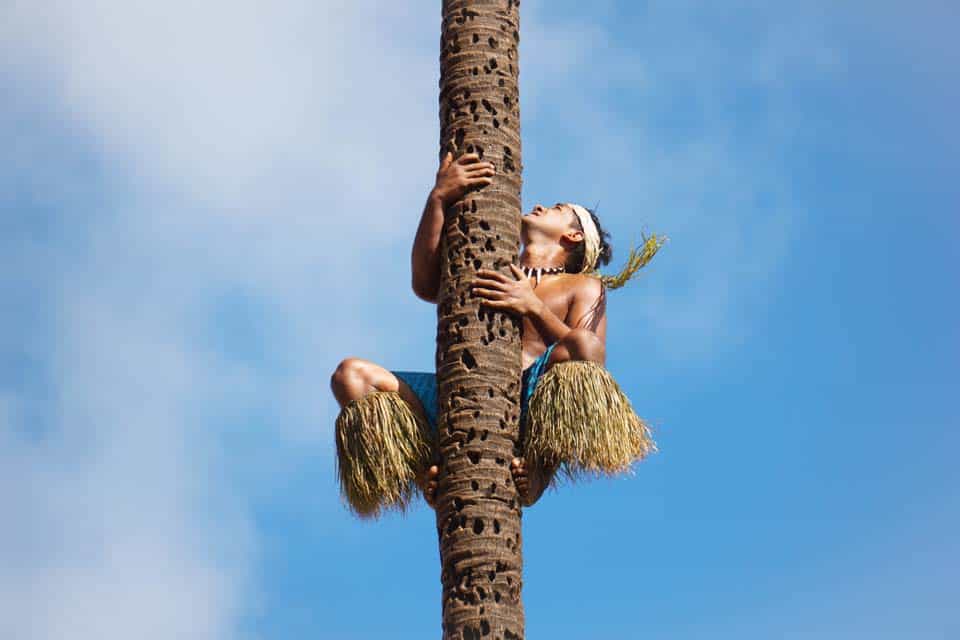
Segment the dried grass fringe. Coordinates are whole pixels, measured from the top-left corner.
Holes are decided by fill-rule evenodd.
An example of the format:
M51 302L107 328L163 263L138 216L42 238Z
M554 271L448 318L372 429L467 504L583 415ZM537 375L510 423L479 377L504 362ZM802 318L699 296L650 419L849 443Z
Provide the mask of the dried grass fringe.
M654 234L649 237L643 236L640 247L631 247L626 264L618 274L613 276L600 274L596 269L592 273L595 277L599 277L607 288L611 290L621 288L635 276L637 272L648 264L667 241L667 237Z
M421 421L397 392L372 392L344 406L336 421L337 470L342 494L348 504L360 517L375 518L385 509L405 510L417 491L416 479L429 466L434 449L433 439L428 426Z
M528 463L541 465L545 468L560 468L561 473L571 481L585 476L612 475L631 472L631 464L656 450L649 427L633 410L629 401L609 372L598 364L581 360L554 364L538 383L528 408L524 453Z

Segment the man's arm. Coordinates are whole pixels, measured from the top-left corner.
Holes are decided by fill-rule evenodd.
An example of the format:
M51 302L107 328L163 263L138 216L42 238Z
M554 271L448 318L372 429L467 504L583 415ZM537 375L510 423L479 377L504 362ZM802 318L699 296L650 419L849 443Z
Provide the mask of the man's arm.
M545 341L552 342L558 341L574 328L583 328L595 333L604 343L606 338L605 289L599 278L583 276L573 289L571 296L571 302L565 319L561 320L543 301L533 307L528 315Z
M415 294L422 299L429 302L436 302L440 279L439 266L439 245L443 227L444 217L444 205L440 197L432 190L427 199L416 233L411 253L412 287Z
M437 173L436 182L427 199L414 240L411 255L412 289L417 296L429 302L436 302L440 283L440 266L439 245L443 230L445 208L458 200L471 188L476 189L491 183L494 170L493 163L481 162L478 154L466 154L455 160L449 152L442 161Z
M606 308L606 289L600 278L589 276L583 276L580 283L575 292L574 299L568 312L567 320L573 328L584 328L594 333L605 343L607 323Z

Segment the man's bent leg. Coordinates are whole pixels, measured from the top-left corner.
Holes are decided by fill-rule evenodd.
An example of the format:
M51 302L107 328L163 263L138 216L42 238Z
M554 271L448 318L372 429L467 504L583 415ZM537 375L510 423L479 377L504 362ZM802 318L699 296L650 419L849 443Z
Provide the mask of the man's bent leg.
M528 408L528 428L524 443L525 459L540 458L548 464L562 463L571 476L599 473L613 474L628 470L631 464L655 449L648 427L635 413L629 401L610 373L604 368L605 352L602 340L586 329L574 329L557 342L548 359L547 373L534 381Z
M375 391L398 392L401 398L407 402L417 417L428 424L428 419L424 408L418 397L409 386L390 371L370 361L358 358L347 358L340 363L331 377L331 389L341 408L349 403Z
M594 333L586 329L577 328L570 331L558 341L551 354L546 367L547 368L560 362L577 361L585 361L594 362L603 366L605 362L605 346L602 340Z
M434 440L425 411L417 395L393 373L371 362L357 358L349 358L340 363L331 379L331 388L342 409L336 423L337 459L342 491L355 512L362 516L376 516L382 508L406 507L413 484L422 485L422 478L434 455Z

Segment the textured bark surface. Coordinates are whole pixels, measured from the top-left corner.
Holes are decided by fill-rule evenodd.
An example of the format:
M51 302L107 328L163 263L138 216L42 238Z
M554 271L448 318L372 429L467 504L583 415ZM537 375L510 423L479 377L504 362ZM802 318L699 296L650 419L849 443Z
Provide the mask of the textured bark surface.
M510 471L510 461L517 452L521 362L520 319L485 309L469 293L469 284L479 268L493 268L509 275L509 263L518 261L521 177L518 84L519 0L444 0L441 47L440 116L442 151L452 149L457 156L474 151L497 167L493 184L469 194L447 211L442 250L442 279L438 310L437 365L439 388L440 449L443 462L437 497L437 522L442 570L443 636L446 640L515 640L523 638L521 516L519 501Z

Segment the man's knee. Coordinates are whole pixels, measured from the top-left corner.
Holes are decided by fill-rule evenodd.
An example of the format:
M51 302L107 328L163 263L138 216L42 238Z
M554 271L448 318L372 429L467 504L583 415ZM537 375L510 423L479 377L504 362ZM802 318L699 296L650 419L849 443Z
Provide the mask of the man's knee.
M361 359L352 357L342 360L331 375L331 387L335 389L345 387L351 383L361 380L364 376L365 361Z
M576 328L566 334L561 341L570 353L571 359L592 361L599 363L603 363L605 358L605 347L602 340L594 333L586 329Z

